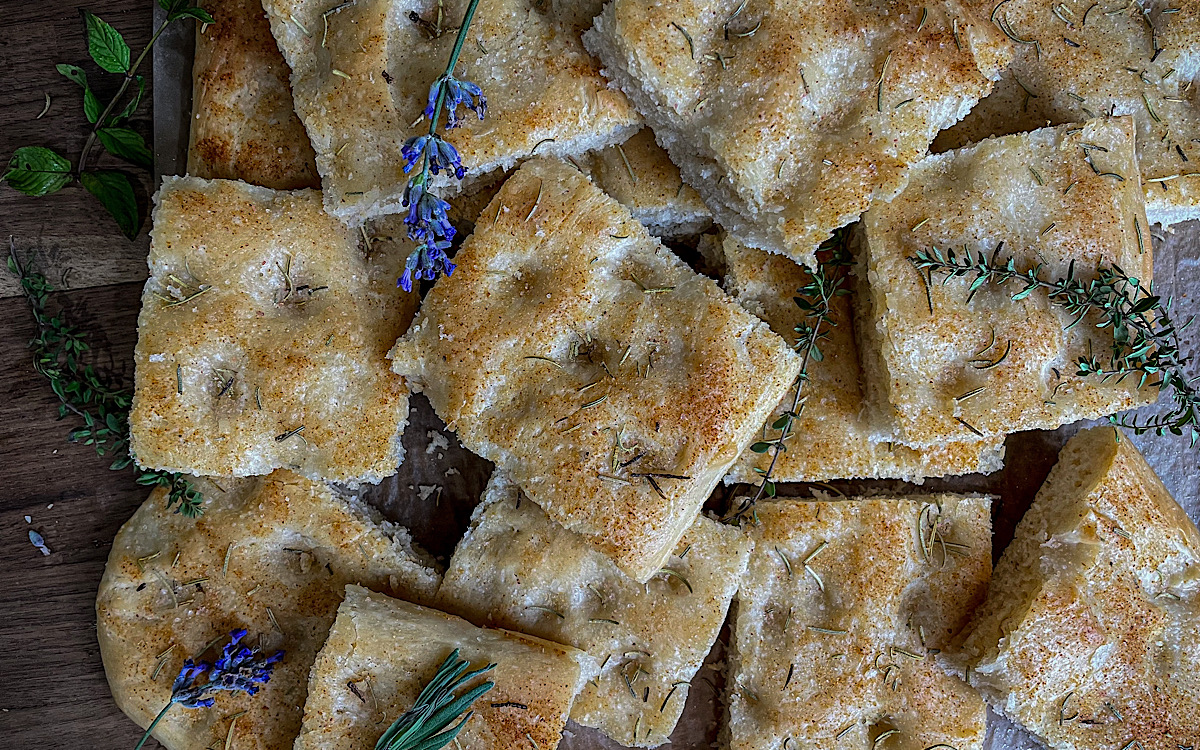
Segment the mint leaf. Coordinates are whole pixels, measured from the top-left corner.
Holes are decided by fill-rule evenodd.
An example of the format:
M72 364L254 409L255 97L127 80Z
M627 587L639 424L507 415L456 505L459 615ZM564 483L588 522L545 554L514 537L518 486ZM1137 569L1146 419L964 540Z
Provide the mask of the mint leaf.
M122 112L115 116L109 118L108 125L116 125L126 120L133 115L139 105L145 90L145 78L138 74L135 78L138 88L133 98L127 105Z
M203 23L210 24L215 22L214 18L205 10L197 5L192 7L187 7L169 14L168 20L172 21L187 17L191 17Z
M101 203L113 217L124 234L132 240L136 236L140 228L138 207L130 182L125 175L116 171L103 170L82 173L80 179L85 188L99 199Z
M84 11L87 32L89 53L94 61L104 70L113 73L126 73L130 64L130 49L119 32L106 22L89 12Z
M65 158L53 151L43 147L23 147L16 150L11 157L8 170L0 179L6 181L15 189L29 196L39 197L56 192L71 180L71 163Z
M144 139L140 134L129 128L110 127L97 129L97 136L101 143L107 151L117 157L122 158L148 169L153 167L153 156Z
M101 111L99 100L91 89L85 73L81 67L68 64L58 64L56 68L60 74L82 87L84 91L84 111L89 123L95 123Z

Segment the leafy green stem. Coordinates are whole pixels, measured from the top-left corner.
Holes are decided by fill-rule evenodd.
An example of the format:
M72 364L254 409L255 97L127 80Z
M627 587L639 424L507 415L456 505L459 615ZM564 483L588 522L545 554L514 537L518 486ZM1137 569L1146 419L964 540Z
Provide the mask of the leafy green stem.
M463 20L458 30L446 68L438 80L442 82L439 89L431 117L428 132L429 136L435 136L447 92L446 81L452 77L463 47L478 4L480 0L470 0L464 14ZM422 171L419 181L423 184L427 184L430 168L430 153L426 151L423 158Z

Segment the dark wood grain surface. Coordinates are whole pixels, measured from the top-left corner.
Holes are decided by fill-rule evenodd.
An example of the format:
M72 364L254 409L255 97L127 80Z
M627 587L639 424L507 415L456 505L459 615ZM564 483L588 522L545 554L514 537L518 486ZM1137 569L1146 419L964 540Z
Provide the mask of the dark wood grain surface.
M95 636L94 596L114 534L148 493L134 483L132 471L112 472L89 448L65 442L70 423L57 421L57 401L31 363L26 345L35 329L11 276L0 272L0 491L0 748L131 749L142 732L114 706L105 680ZM54 300L91 333L95 363L131 383L138 306L148 241L145 231L131 243L78 185L46 199L30 199L0 185L0 237L6 251L10 235L18 251L67 291ZM102 94L112 91L87 59L79 9L86 5L116 26L137 50L150 36L152 0L115 0L67 3L4 3L0 31L0 159L21 145L44 145L75 157L87 133L78 88L55 72L55 63L71 62L88 68ZM461 448L450 434L447 449L427 451L431 432L442 428L424 400L417 397L405 441L408 457L398 475L367 494L390 518L407 526L435 555L448 556L463 530L491 466ZM1068 430L1010 437L1007 469L992 477L929 482L925 489L966 489L997 494L996 551L1002 550L1022 512L1050 468ZM707 747L715 734L717 673L705 671L692 696L673 748ZM1173 491L1195 494L1195 463L1192 459L1154 460ZM574 727L562 747L567 750L616 746ZM837 483L845 492L897 490L900 483ZM42 533L53 554L44 557L28 541L30 527ZM149 136L151 114L148 100L133 125ZM443 489L424 503L418 500L420 486L435 484ZM140 174L140 198L145 209L151 187L150 175ZM38 121L48 91L52 101L50 111ZM718 488L714 504L724 498L725 488ZM460 473L446 476L451 465Z

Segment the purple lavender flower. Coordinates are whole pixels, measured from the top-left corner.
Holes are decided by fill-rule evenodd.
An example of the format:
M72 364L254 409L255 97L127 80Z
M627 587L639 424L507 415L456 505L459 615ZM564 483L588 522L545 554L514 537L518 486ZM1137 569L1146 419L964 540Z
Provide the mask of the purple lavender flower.
M462 166L460 156L452 144L435 135L428 134L409 138L401 149L402 156L405 160L404 171L408 173L423 156L427 156L430 169L436 176L442 169L453 173L457 179L463 179L467 170Z
M284 651L278 651L269 656L263 656L258 648L238 647L239 642L247 635L246 629L231 631L230 640L214 664L187 658L172 686L171 698L146 731L135 750L140 749L144 745L154 728L174 704L178 704L185 708L207 708L213 706L217 692L243 692L249 695L257 694L260 685L269 681L275 665L284 657ZM202 676L207 676L207 681L199 682Z
M457 267L445 252L450 246L450 242L445 240L437 240L432 237L428 238L412 252L406 262L405 269L397 284L407 292L411 292L414 278L418 280L434 280L440 272L449 277Z
M440 77L431 86L425 116L431 120L436 110L439 96L444 86L445 92L443 103L448 116L447 129L457 128L461 124L461 120L457 115L458 106L464 106L469 110L474 111L480 120L485 118L487 103L480 87L473 82L457 79L448 74Z
M408 227L408 237L421 243L430 237L438 239L452 240L456 232L447 215L449 204L427 190L425 182L419 178L414 178L406 187L403 203L409 210L404 222Z

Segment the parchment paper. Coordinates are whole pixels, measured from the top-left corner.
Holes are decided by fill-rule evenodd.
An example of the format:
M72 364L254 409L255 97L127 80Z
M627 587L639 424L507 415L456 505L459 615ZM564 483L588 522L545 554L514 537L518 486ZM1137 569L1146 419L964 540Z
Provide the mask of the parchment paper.
M415 396L405 439L407 457L397 476L364 491L364 497L392 520L409 527L418 541L444 562L467 527L469 518L491 471L491 464L463 449L421 396ZM997 474L928 481L923 487L892 481L833 482L845 494L911 493L944 490L986 492L998 497L994 507L994 554L997 558L1011 539L1013 529L1056 460L1059 447L1082 425L1071 425L1052 432L1019 433L1008 438L1006 468ZM164 34L154 48L153 89L155 169L159 175L180 173L186 163L192 80L191 73L194 33L190 24L179 24ZM1174 296L1173 316L1178 324L1200 313L1200 222L1189 222L1171 232L1155 228L1155 272L1157 293ZM692 685L681 723L665 748L695 750L716 747L721 717L725 644L728 640L728 624ZM1132 438L1172 493L1194 520L1200 520L1200 449L1191 450L1185 437L1144 435ZM1036 739L992 713L985 750L1030 750L1041 746ZM610 750L622 747L596 732L570 723L560 746L561 750ZM1200 343L1200 325L1182 334L1183 351L1195 352ZM723 511L730 491L719 486L707 507ZM807 496L812 489L805 485L780 485L780 495ZM161 9L155 8L155 24L161 23ZM1146 413L1164 408L1161 402Z

